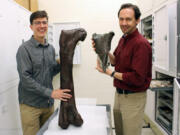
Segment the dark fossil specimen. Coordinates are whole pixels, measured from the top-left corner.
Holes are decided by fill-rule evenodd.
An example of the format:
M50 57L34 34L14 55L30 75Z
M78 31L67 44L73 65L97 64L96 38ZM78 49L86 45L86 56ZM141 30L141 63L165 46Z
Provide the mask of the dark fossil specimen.
M78 41L84 41L86 37L87 34L85 30L81 28L77 28L79 29L66 30L62 30L61 33L59 44L60 44L60 51L61 67L60 83L61 89L69 89L71 90L70 94L72 95L72 98L67 101L68 102L61 101L59 116L59 120L58 124L61 128L66 129L68 128L69 124L72 124L76 126L80 126L83 124L83 120L77 110L75 100L74 87L72 71L73 65L73 58L75 47Z
M111 41L114 35L114 32L110 32L108 33L102 34L98 34L94 33L92 36L93 41L94 39L95 45L95 50L98 55L99 58L101 63L101 66L104 72L105 72L107 67L110 65L108 57L108 54L111 48Z

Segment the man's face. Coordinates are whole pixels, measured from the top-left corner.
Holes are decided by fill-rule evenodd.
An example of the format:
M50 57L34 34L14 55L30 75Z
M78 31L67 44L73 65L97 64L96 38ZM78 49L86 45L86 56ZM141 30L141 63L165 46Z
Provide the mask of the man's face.
M126 9L122 9L119 14L119 24L121 29L124 34L129 34L133 32L136 28L136 26L139 22L139 18L137 21L135 18L135 14L133 9L131 8L124 8Z
M45 38L48 28L48 21L46 17L42 18L38 18L34 20L33 21L32 25L30 25L31 28L34 33L34 37L37 38Z

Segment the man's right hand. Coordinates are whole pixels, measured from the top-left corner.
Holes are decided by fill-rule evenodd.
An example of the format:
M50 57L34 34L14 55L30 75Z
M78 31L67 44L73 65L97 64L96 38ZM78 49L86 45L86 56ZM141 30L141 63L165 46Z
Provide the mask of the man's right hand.
M52 91L51 97L55 99L60 99L58 100L66 101L72 97L72 95L67 93L71 92L71 90L69 89L56 89Z

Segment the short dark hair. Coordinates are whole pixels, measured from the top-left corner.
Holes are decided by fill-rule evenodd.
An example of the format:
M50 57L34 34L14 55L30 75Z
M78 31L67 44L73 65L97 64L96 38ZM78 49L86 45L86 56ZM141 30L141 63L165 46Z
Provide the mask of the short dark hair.
M32 25L33 24L33 20L37 19L38 18L42 18L46 17L48 21L48 16L46 11L42 10L43 11L36 11L31 14L30 19L30 24Z
M123 9L128 8L132 8L134 11L135 15L135 19L138 20L140 18L141 14L140 9L139 10L138 6L135 5L130 3L126 3L122 5L121 6L118 12L118 19L119 17L120 11Z

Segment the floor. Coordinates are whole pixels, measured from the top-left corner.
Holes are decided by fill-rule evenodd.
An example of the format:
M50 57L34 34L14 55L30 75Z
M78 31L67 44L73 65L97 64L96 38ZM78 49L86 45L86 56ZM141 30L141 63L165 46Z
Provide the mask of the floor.
M149 128L143 128L142 133L142 135L155 135L151 129Z
M142 130L142 134L140 135L155 135L151 129L152 128L143 128ZM116 135L114 129L113 130L113 135ZM144 125L145 126L146 126L145 122Z
M149 128L143 128L142 131L142 135L155 135L151 129ZM113 135L116 135L114 129L113 131Z

